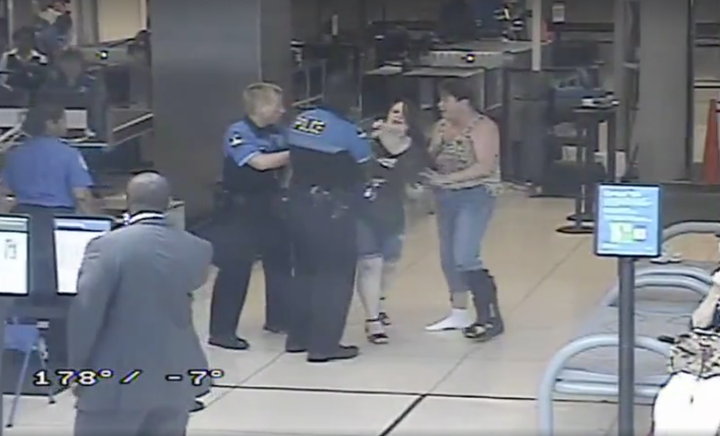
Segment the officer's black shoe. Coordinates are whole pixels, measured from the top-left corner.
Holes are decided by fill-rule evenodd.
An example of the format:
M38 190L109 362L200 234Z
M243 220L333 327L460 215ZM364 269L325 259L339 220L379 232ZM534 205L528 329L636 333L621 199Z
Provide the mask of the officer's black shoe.
M307 351L306 347L300 343L301 342L288 337L285 344L285 352L293 354L303 353Z
M283 334L286 332L284 328L277 325L271 324L266 324L263 326L263 330L270 333L275 334Z
M333 361L345 360L349 360L355 358L359 355L359 348L355 346L339 346L337 350L333 353L329 355L321 355L309 354L307 360L310 363L327 363Z
M249 349L249 343L245 340L241 338L235 337L211 337L208 342L210 345L230 350L235 350L240 351Z

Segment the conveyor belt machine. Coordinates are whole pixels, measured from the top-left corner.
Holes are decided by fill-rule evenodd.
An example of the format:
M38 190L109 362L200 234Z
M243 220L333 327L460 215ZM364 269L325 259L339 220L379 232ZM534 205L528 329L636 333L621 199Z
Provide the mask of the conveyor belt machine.
M518 67L529 65L531 57L531 43L527 41L484 40L450 45L433 50L421 58L418 67L404 74L409 77L433 79L454 78L476 81L477 97L476 102L483 110L488 111L497 108L501 105L502 67ZM421 87L421 91L424 95L423 101L424 105L428 104L427 98L435 100L437 96L427 89L427 85Z

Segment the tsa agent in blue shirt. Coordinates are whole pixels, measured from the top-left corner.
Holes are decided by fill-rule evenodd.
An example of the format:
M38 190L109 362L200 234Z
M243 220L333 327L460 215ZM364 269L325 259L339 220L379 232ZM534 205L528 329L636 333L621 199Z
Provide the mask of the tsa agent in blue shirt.
M214 286L211 307L209 344L227 349L240 350L248 348L248 342L237 336L238 320L244 304L254 262L261 258L265 275L266 297L266 311L265 330L276 333L285 331L286 315L285 305L292 277L291 252L286 220L283 182L285 169L289 161L284 130L277 126L284 112L282 89L266 82L248 86L245 92L246 117L230 126L226 132L223 143L224 160L222 185L226 196L225 220L227 224L220 240L215 241L215 263L219 270Z
M13 213L30 214L32 238L30 252L33 265L33 292L37 294L55 295L55 283L53 217L58 214L69 214L77 212L91 214L95 212L91 190L92 180L85 163L80 153L59 138L65 133L65 110L60 106L38 106L30 109L23 124L23 128L28 137L24 142L16 146L7 153L0 181L3 198L14 196L13 204L6 203L5 212L11 207Z
M357 258L356 235L356 207L365 183L363 164L372 161L371 143L366 136L346 115L354 97L346 91L353 88L339 77L331 77L327 84L324 106L302 112L295 119L288 134L290 157L293 172L290 187L290 223L295 251L294 268L297 287L293 293L293 321L287 337L286 352L307 352L308 362L323 362L351 359L358 355L358 347L340 345L353 292Z

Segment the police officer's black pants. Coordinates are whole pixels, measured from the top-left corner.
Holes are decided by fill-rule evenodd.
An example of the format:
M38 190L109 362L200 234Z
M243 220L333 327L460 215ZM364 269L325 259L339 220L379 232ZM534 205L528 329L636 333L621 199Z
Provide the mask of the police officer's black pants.
M315 201L310 194L297 193L290 196L290 212L294 255L295 291L292 295L292 305L293 309L287 343L307 350L309 355L324 357L333 355L339 346L344 332L347 317L353 294L357 256L356 245L356 219L351 209L339 210L336 201Z
M49 320L50 326L45 336L51 361L55 365L65 366L67 359L66 317L72 297L65 297L57 294L57 277L55 253L54 228L54 217L58 215L65 215L74 214L75 210L71 208L54 208L20 204L13 209L13 213L25 214L31 216L30 231L31 236L29 249L30 267L30 292L28 298L18 299L11 312L11 316L18 316L21 321L34 322L38 319Z
M283 213L279 199L262 198L243 201L234 205L230 208L224 230L214 242L215 252L215 264L219 269L214 286L211 305L210 326L210 335L214 338L235 337L240 315L245 302L253 266L259 258L262 262L265 275L266 301L266 328L278 331L286 330L287 295L292 285L292 268L290 244L286 220Z

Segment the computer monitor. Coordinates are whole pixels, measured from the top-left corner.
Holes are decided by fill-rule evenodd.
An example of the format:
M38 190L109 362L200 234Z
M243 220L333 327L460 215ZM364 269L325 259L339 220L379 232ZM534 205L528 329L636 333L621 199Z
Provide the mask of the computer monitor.
M57 293L61 295L77 295L77 278L86 247L91 240L110 231L115 220L111 217L63 216L59 216L54 218L54 232L57 281Z
M30 224L30 217L22 215L0 215L0 251L0 278L0 296L27 296L29 292L30 270L29 266Z

